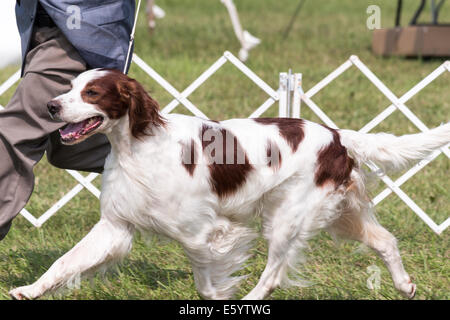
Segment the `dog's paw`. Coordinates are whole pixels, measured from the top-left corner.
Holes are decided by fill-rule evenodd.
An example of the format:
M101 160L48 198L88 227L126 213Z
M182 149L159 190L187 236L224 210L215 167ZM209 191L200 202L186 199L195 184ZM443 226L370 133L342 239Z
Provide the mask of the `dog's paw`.
M12 299L17 300L30 300L35 298L35 296L33 295L31 286L22 286L24 287L19 287L12 290L9 293Z
M416 293L416 284L412 283L411 280L409 280L399 288L401 292L403 295L404 296L409 299L413 299Z
M411 288L408 295L407 296L408 299L413 299L415 297L416 291L416 285L417 284L411 283L410 282Z

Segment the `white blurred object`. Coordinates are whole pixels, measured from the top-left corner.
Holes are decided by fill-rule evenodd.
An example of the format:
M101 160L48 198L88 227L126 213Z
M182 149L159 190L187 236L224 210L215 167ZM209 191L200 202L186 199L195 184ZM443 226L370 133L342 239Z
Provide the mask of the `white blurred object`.
M148 19L148 23L150 30L151 30L155 29L156 25L156 23L155 19L161 19L165 17L165 11L160 7L156 5L154 0L147 0L146 7L146 11Z
M19 64L21 60L21 42L19 33L17 27L15 15L15 5L16 1L12 0L0 0L0 27L2 36L0 42L0 69L2 69L9 65Z
M244 44L243 45L239 52L239 59L244 62L248 59L248 55L249 50L250 50L262 42L261 41L260 39L255 37L248 32L249 31L244 30L243 33Z
M242 29L241 23L240 23L237 11L235 6L232 0L220 0L226 7L229 13L233 27L235 33L237 37L241 44L241 48L239 52L239 56L240 60L244 62L248 59L249 51L259 44L260 44L261 40L252 35L247 31Z
M165 15L166 15L164 10L158 6L157 5L153 5L153 10L154 14L157 19L161 19L165 17Z

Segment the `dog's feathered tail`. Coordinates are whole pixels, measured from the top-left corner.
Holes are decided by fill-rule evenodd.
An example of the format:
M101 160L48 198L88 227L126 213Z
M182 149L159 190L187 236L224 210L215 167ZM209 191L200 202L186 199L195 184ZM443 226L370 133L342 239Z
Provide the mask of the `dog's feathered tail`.
M339 130L341 138L341 142L347 149L353 158L358 162L365 162L371 160L385 170L398 170L404 168L408 163L426 158L431 152L450 143L450 122L423 133L411 134L400 136L385 133L365 134L350 130Z

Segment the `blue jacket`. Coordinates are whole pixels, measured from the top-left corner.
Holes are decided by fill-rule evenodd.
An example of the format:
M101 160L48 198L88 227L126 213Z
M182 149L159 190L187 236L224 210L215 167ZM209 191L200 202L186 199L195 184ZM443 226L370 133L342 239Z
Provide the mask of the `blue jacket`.
M94 68L102 67L118 69L122 71L125 64L131 32L134 20L135 0L39 0L40 3L69 41L78 51L89 67ZM28 51L37 8L38 0L16 0L16 16L19 32L21 36L22 56L22 73L26 55ZM74 28L73 21L79 11L81 19L77 20L79 28ZM69 6L77 6L76 10Z

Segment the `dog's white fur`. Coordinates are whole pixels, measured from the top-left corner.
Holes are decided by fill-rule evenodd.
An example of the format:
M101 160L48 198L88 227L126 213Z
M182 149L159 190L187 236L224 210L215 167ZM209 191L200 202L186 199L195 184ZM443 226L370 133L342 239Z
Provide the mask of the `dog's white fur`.
M334 140L330 130L312 122L304 121L304 137L297 151L293 151L274 125L264 125L249 119L235 119L214 123L207 120L176 114L165 115L166 126L152 128L152 134L141 139L134 138L130 132L128 115L115 119L108 119L108 115L95 105L84 102L80 93L89 81L104 76L108 71L93 70L82 74L74 81L72 90L56 99L61 102L60 119L66 122L76 122L100 114L105 120L97 132L106 133L113 148L106 161L102 179L101 219L83 240L65 255L56 261L40 279L31 285L14 289L9 293L16 299L39 297L48 291L62 286L76 276L91 271L122 258L130 251L135 230L150 230L167 236L180 242L191 261L196 285L202 297L213 299L229 298L241 278L232 276L248 258L248 250L255 235L248 222L259 214L264 222L264 235L269 244L268 263L257 285L245 298L250 299L263 299L285 280L290 268L294 267L308 240L322 228L334 235L361 241L376 251L386 264L392 276L395 287L408 298L415 294L415 286L403 268L395 237L376 222L369 199L365 196L364 178L357 166L351 171L351 187L326 185L319 187L314 182L318 153ZM199 132L205 123L212 128L226 128L237 137L254 169L247 177L245 183L234 193L220 199L212 190L208 179L210 174L202 149L192 177L180 162L181 142L192 139L201 146ZM413 160L421 159L430 151L450 142L450 123L427 132L399 137L383 134L362 134L349 130L339 130L341 142L357 162L371 160L382 166L398 168ZM277 144L283 156L282 164L278 170L268 167L264 158L266 154L266 143L269 139Z

